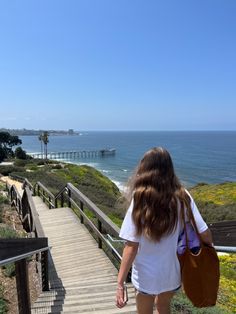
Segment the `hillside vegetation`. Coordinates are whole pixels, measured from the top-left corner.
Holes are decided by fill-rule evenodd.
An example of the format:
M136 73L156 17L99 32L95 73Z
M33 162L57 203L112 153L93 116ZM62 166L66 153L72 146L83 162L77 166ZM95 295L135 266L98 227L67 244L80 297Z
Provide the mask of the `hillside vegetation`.
M79 166L71 164L62 163L49 161L45 163L41 160L33 160L27 161L17 160L13 166L0 166L0 172L4 175L17 175L28 179L34 185L38 180L47 187L51 192L55 194L69 182L75 186L91 200L112 219L120 224L125 212L124 200L117 186L109 179L100 172L90 166L84 165Z
M212 185L204 184L200 184L192 188L190 191L196 203L204 218L208 222L214 222L232 220L236 220L236 182L227 182L220 184L210 184Z

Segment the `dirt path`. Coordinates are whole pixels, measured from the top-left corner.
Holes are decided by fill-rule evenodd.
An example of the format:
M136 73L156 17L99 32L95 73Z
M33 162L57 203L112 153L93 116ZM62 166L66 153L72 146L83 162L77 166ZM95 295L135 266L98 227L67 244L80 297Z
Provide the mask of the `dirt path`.
M20 194L21 195L23 194L22 185L22 183L18 181L14 180L7 176L2 176L4 177L0 177L0 180L6 183L6 182L10 185L15 185L15 186Z

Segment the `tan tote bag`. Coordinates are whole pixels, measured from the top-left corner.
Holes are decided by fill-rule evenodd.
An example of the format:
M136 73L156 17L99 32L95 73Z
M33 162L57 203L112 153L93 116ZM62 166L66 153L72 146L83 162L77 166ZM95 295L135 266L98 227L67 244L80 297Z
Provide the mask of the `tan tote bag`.
M184 234L186 238L186 247L185 251L180 256L177 252L181 268L182 284L185 293L195 307L207 307L214 306L216 303L219 284L220 273L219 268L219 260L216 252L214 248L203 243L199 234L194 217L191 210L189 214L191 223L200 242L200 249L197 254L193 254L190 249L188 241L188 237L185 218L185 211L183 206L181 206L181 210L184 227Z

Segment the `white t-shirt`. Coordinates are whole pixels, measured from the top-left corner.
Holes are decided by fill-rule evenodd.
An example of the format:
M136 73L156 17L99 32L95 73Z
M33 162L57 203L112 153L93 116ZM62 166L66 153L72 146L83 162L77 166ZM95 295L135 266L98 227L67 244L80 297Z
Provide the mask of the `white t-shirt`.
M177 289L181 284L180 268L177 256L177 249L178 237L182 228L180 221L178 222L176 230L171 235L163 236L159 242L153 242L143 235L139 236L136 235L136 229L132 218L133 200L132 201L122 224L119 236L126 240L139 243L139 246L137 254L133 263L132 272L132 283L137 290L150 294L156 295L166 291L171 291ZM208 227L202 218L196 205L191 196L191 207L199 233L204 232Z

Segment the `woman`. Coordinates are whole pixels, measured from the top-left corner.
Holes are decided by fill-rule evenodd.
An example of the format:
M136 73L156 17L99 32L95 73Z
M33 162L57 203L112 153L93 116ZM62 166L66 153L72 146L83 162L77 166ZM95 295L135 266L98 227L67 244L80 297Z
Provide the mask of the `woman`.
M183 187L175 174L172 161L168 151L163 148L159 147L150 150L146 153L138 165L131 189L132 195L132 200L123 222L120 233L120 237L126 240L126 243L123 252L122 260L118 276L118 283L116 295L116 303L117 307L121 308L126 304L124 293L124 285L128 272L132 265L132 282L136 290L136 302L138 314L152 314L154 305L156 305L157 313L162 314L169 314L171 298L181 285L180 267L176 252L177 250L178 237L183 227L180 216L180 209L182 205L185 209L188 217L188 210L192 210L201 237L203 241L210 245L212 244L212 239L211 234L206 224L203 220L191 196Z

